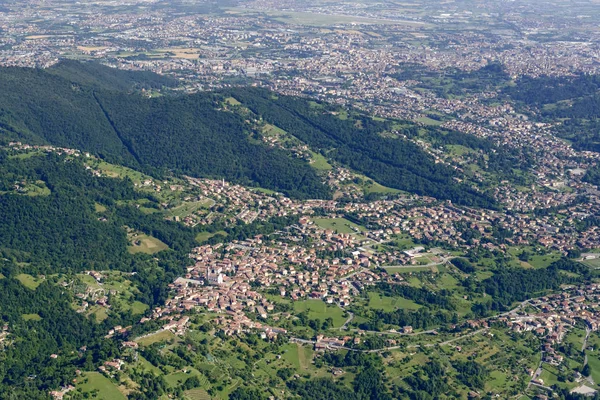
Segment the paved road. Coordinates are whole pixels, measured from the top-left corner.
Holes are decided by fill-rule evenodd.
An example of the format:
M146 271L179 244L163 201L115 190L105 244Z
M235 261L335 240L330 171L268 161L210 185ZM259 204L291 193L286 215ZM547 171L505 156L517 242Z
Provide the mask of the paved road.
M345 322L342 327L339 328L339 330L348 330L348 325L354 318L354 314L351 312L346 310L346 311L349 315L349 317Z

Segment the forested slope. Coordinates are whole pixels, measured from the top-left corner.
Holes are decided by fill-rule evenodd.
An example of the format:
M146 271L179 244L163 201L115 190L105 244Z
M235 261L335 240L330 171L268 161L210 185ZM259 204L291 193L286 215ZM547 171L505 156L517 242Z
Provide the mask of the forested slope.
M270 92L259 89L237 89L227 92L268 122L289 132L317 151L338 162L362 173L386 186L410 192L448 200L467 205L492 207L493 200L465 185L457 184L452 179L458 175L450 168L437 162L417 145L405 139L385 137L381 134L394 128L390 121L378 121L366 116L356 120L336 118L326 106L316 107L308 101L301 98L282 96L274 99ZM412 136L411 130L416 130L415 125L405 128L407 136Z
M88 151L112 161L156 175L169 171L201 177L222 178L248 185L255 185L279 191L296 198L330 198L332 193L309 163L284 150L270 147L255 138L260 136L260 122L265 121L286 131L331 161L353 169L388 187L472 206L494 207L494 201L485 194L455 180L462 177L453 169L435 160L416 144L401 137L413 137L420 128L408 122L397 128L395 121L381 121L351 110L353 118L343 119L336 116L335 107L311 102L306 99L286 96L275 96L265 89L238 88L220 92L184 95L165 90L164 96L149 98L140 90L174 85L172 81L154 74L116 71L98 64L66 62L47 70L8 68L0 68L0 140L20 139L28 143L46 143ZM250 114L237 107L224 107L226 97L234 97L249 109ZM385 133L399 128L399 135L388 137ZM449 132L430 127L447 137Z
M238 115L218 109L220 102L213 94L198 94L186 96L167 96L151 99L141 95L137 88L172 84L169 80L158 77L153 74L116 71L94 64L63 63L49 70L10 68L0 69L0 140L18 139L35 144L46 143L88 151L129 166L148 171L172 170L198 176L220 177L248 184L253 184L284 192L293 197L308 197L325 198L330 196L329 191L308 163L291 157L285 152L250 142L246 131L248 124Z

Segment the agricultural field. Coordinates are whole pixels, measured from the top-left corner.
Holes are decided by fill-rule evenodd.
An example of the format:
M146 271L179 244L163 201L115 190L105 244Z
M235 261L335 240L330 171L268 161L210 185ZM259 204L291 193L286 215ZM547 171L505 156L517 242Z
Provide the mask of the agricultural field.
M85 372L82 376L78 378L77 389L81 389L85 393L89 393L96 392L96 399L101 400L125 400L126 398L119 390L117 386L114 383L104 376L97 372Z
M308 317L311 319L317 319L322 322L326 319L330 317L333 319L333 323L335 328L342 326L347 319L344 315L345 311L334 305L329 305L321 300L305 300L301 301L297 301L293 303L295 313L300 313L308 310Z
M23 320L30 321L40 321L42 318L37 314L23 314L22 316Z
M200 201L188 202L184 202L179 205L169 209L166 213L166 216L171 217L176 217L182 219L202 209L206 209L214 205L214 201L210 199L205 199Z
M141 346L149 346L155 343L172 340L176 338L174 334L167 330L165 331L160 331L137 339L136 342Z
M34 277L31 275L22 273L16 276L16 279L20 281L24 286L32 290L35 290L43 281L43 279L38 278Z
M350 221L344 218L313 218L313 222L318 226L323 229L335 231L339 233L356 233L365 231L365 228Z
M394 310L399 309L415 310L422 307L410 300L404 298L398 297L390 297L384 296L374 292L369 292L369 297L368 308L372 309L376 309L388 312L396 311Z
M218 231L213 233L209 232L201 232L196 235L195 240L199 243L205 242L207 240L216 235L228 236L226 235L228 234L224 231Z
M128 237L130 244L128 248L129 253L134 254L140 253L149 254L154 254L168 249L169 247L164 243L158 239L148 235L137 232L128 233Z

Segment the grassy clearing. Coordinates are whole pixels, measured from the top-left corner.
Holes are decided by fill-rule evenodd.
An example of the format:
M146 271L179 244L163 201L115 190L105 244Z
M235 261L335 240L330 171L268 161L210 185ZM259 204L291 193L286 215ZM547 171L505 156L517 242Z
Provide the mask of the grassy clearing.
M241 102L240 102L236 99L233 97L229 97L225 99L225 102L230 105L234 106L241 105Z
M420 272L431 271L433 267L427 266L394 266L390 267L382 267L389 273L401 273L399 274L405 273Z
M23 314L22 317L23 320L28 321L40 321L43 319L37 314Z
M98 203L95 203L94 206L96 212L98 213L102 213L107 211L107 208L104 206Z
M339 233L352 233L363 232L367 229L350 221L344 218L314 218L313 221L316 225L323 229L335 231Z
M142 173L126 167L112 164L108 163L104 161L96 160L92 160L89 165L98 169L105 175L109 177L115 178L119 178L123 179L127 177L131 179L134 183L139 184L147 180L152 180L151 177Z
M41 279L39 279L32 276L28 274L20 274L15 277L15 278L21 282L24 286L32 290L34 290L44 281Z
M208 232L200 232L200 233L196 235L195 240L200 243L201 243L207 240L216 235L228 236L227 232L223 231L218 231L214 233Z
M45 181L38 180L33 183L29 183L24 187L25 193L28 196L34 197L41 196L48 196L51 194L51 190L47 187Z
M131 235L130 240L131 245L127 247L129 252L131 254L143 253L148 254L154 254L169 248L166 244L159 240L151 236L143 234L137 234L137 236Z
M469 153L473 153L473 150L461 145L445 145L446 149L448 150L450 155L459 157L464 155L465 154Z
M167 330L161 331L142 338L135 341L141 346L148 346L155 343L172 340L175 339L175 335L171 332Z
M321 154L311 151L310 150L311 156L311 160L310 165L317 170L322 171L327 171L332 169L332 167L328 162L326 158Z
M439 126L443 124L443 121L439 121L428 117L420 117L422 118L419 118L415 121L425 124L423 125L435 126Z
M597 354L592 355L588 354L588 364L590 365L591 371L591 375L595 383L596 382L600 382L600 360Z
M116 385L106 377L97 372L86 372L80 379L80 383L77 384L77 388L82 390L85 393L97 391L97 396L94 398L101 400L126 400L125 396L121 393ZM85 382L86 378L88 382Z
M347 318L343 316L344 311L338 307L329 305L321 300L305 300L294 302L294 311L297 313L308 311L308 315L310 319L316 319L323 321L330 317L333 319L334 327L341 327Z
M175 217L184 218L196 212L201 209L210 207L213 204L212 200L207 199L203 200L194 202L185 202L180 205L173 208L169 209L166 215L170 217Z
M142 314L148 309L148 305L145 304L139 301L135 301L129 305L124 306L130 309L133 315L138 315Z
M400 190L384 186L376 182L373 182L373 183L365 185L364 190L366 195L367 194L373 193L384 194L398 194L403 192Z
M195 376L201 379L202 375L200 372L193 368L184 368L185 372L182 370L175 372L165 376L165 379L171 387L175 387L183 383L191 377Z
M410 300L400 297L393 297L383 296L377 293L371 292L369 294L369 299L368 308L382 310L386 312L392 312L398 309L404 309L415 310L422 307Z
M582 261L583 264L593 269L599 269L600 267L600 258L595 258L597 259L591 259Z
M185 391L184 394L185 398L191 400L211 400L211 398L209 394L203 389L193 389L191 390Z

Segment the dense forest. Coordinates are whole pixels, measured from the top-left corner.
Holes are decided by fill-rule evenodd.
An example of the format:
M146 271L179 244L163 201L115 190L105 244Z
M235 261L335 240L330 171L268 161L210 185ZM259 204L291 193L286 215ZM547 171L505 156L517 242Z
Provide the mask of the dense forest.
M62 63L50 70L7 68L0 68L0 137L3 141L18 139L31 144L45 143L87 151L120 163L155 174L169 170L204 177L223 177L233 181L257 185L284 192L293 197L330 198L329 188L322 184L314 169L306 162L289 156L286 152L252 142L248 135L249 124L237 114L220 110L222 98L209 93L180 96L170 95L151 99L141 95L137 89L147 87L168 86L171 81L146 73L140 74L114 70L95 64L70 63Z
M75 370L79 367L93 368L94 364L114 354L114 349L110 345L102 344L100 338L106 334L108 324L98 324L76 313L70 305L70 297L57 286L49 282L44 282L35 290L28 289L13 277L20 269L14 264L4 261L0 267L3 277L0 281L0 316L2 324L7 324L11 332L12 344L6 347L0 354L0 399L35 399L46 398L48 389L64 385L72 379ZM87 358L78 353L83 345L88 345ZM57 359L50 358L50 354L59 354ZM106 323L115 322L107 320Z

